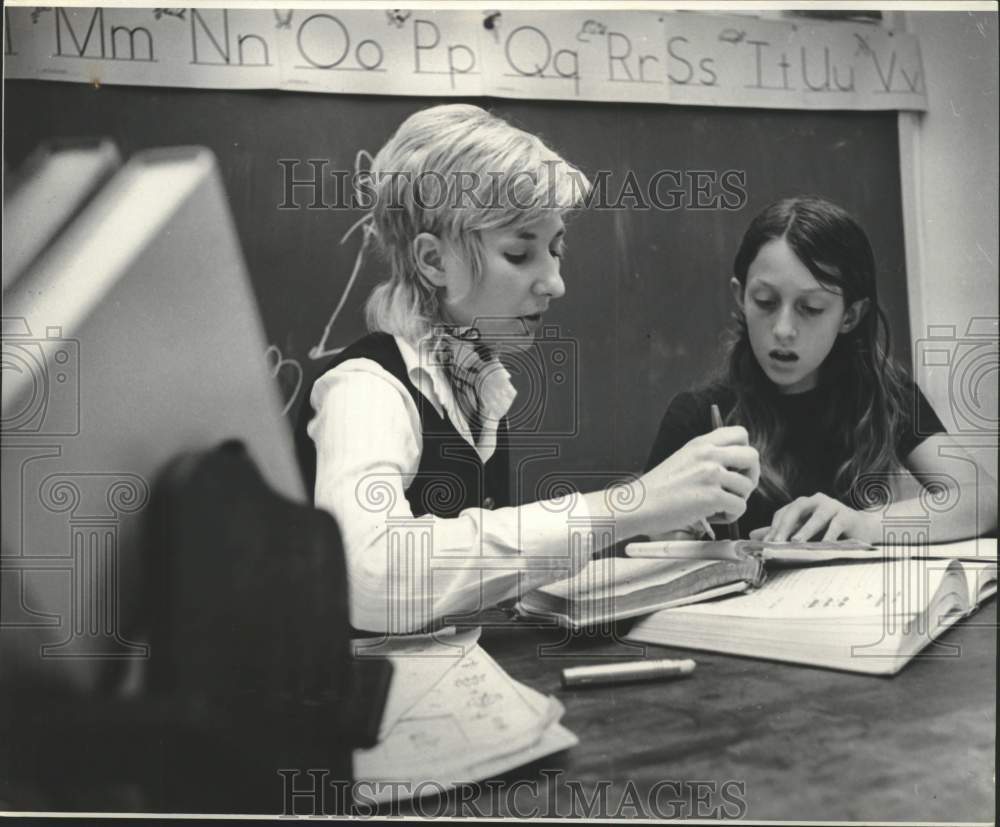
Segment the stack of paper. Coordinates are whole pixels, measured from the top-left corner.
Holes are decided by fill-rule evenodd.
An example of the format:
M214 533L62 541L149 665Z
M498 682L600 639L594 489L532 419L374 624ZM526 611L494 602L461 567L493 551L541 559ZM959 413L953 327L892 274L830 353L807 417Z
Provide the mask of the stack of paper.
M490 777L578 743L577 737L559 724L564 709L559 702L511 679L478 644L478 628L457 634L449 633L393 639L377 644L378 654L389 657L395 670L376 747L354 752L354 774L357 782L367 782L366 797L381 802L437 793L444 789ZM356 652L363 657L365 641L356 641Z

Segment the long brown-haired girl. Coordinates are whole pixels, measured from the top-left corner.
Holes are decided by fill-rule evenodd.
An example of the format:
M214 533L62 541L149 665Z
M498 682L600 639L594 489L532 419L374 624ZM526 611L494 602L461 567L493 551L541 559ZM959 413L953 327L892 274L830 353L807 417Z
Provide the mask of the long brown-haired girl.
M647 464L651 467L709 425L711 404L719 404L727 425L744 425L760 455L761 477L740 524L744 534L773 541L854 538L878 543L884 536L883 516L890 498L894 515L929 518L931 541L963 538L996 530L996 483L948 434L921 391L889 356L889 327L878 301L875 258L866 233L844 209L818 197L795 197L772 203L750 223L735 258L731 286L736 305L735 322L723 371L715 381L697 391L678 394L667 409ZM928 508L918 486L937 493L941 508Z

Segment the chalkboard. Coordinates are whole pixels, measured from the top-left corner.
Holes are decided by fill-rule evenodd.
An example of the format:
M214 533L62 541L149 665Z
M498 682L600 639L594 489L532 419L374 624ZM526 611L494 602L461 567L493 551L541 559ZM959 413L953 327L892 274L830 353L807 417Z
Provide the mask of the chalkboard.
M629 104L488 100L488 108L537 134L591 177L605 176L606 203L572 217L563 272L568 291L545 318L551 335L540 344L541 363L514 365L522 449L516 458L521 498L552 492L563 478L587 487L642 466L664 408L675 393L699 381L717 364L722 332L732 311L728 285L733 257L747 222L766 204L779 197L808 192L828 197L854 213L870 235L879 265L880 295L890 320L896 357L908 366L910 353L896 114L892 112L809 112ZM199 144L211 148L218 157L272 349L246 358L269 358L287 395L289 416L295 415L323 363L309 358L343 293L361 242L360 232L340 241L361 213L316 206L308 189L295 189L298 209L283 209L286 181L281 159L325 160L325 171L352 170L360 148L374 152L409 113L438 102L430 99L92 86L15 80L5 86L7 165L14 168L42 139L59 136L110 136L125 155L154 145ZM374 254L366 259L326 344L345 346L364 332L362 303L385 272ZM660 207L642 208L650 181L657 180ZM312 169L302 162L294 175L307 178ZM335 201L332 187L323 199Z

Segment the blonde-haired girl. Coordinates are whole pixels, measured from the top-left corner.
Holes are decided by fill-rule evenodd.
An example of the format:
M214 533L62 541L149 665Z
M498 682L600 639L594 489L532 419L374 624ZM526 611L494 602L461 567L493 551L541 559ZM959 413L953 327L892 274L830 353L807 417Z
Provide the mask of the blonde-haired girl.
M590 520L613 521L617 538L677 530L712 515L734 520L757 481L757 456L742 428L724 428L693 441L641 478L623 486L614 498L600 491L522 505L514 502L509 476L507 415L516 394L502 361L514 351L530 348L551 303L566 293L560 270L565 244L564 214L581 203L590 187L583 175L532 135L473 105L457 104L428 108L409 117L375 157L368 182L377 246L388 264L389 278L374 289L366 308L370 333L334 358L314 385L300 428L307 435L304 465L315 456L314 501L338 518L347 554L353 625L364 630L398 632L425 630L452 614L473 612L575 572L596 549Z

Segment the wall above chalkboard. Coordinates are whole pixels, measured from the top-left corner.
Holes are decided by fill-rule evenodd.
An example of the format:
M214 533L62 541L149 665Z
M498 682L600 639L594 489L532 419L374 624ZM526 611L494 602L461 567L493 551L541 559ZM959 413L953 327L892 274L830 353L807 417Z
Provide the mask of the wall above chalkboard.
M299 91L356 94L519 98L797 109L927 109L926 87L918 42L913 36L866 22L613 9L526 11L347 9L158 9L34 7L5 10L5 73L8 78L55 80L98 84Z

